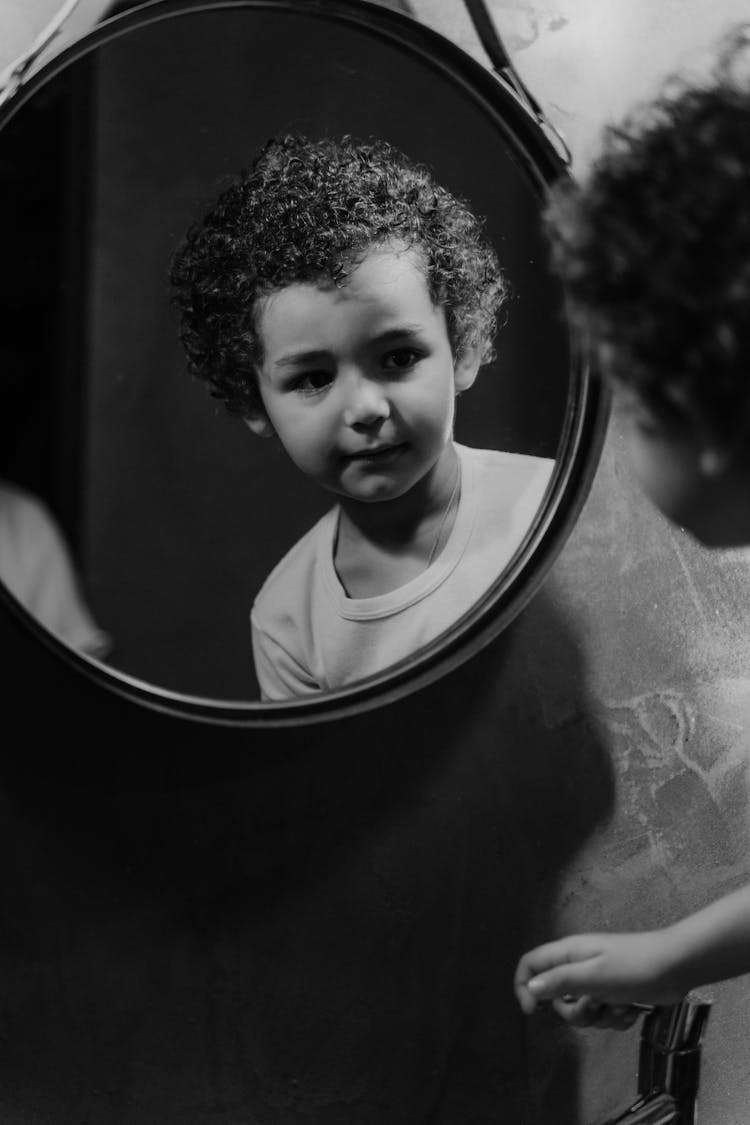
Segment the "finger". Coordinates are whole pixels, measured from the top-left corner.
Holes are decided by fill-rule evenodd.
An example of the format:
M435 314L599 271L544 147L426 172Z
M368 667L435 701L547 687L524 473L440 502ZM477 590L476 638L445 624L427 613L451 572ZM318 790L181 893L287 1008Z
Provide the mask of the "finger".
M603 1005L589 995L575 997L557 998L552 1001L552 1007L561 1019L572 1026L581 1027L589 1027L598 1019Z
M537 976L544 967L553 967L560 959L555 952L560 943L556 942L540 946L522 956L518 962L514 976L514 988L517 999L522 1010L527 1015L533 1013L537 1007L537 996L527 988L528 982Z
M580 998L576 1005L562 1000L553 1001L553 1007L562 1006L561 1016L568 1022L580 1027L615 1030L628 1030L642 1013L641 1010L630 1005L607 1004L594 997ZM580 1003L585 999L586 1003Z
M529 993L537 999L550 999L560 998L569 993L579 996L593 994L596 990L596 977L593 960L559 965L540 973L526 981L525 986Z
M523 955L518 964L516 972L516 981L523 983L544 972L563 964L579 960L592 955L585 938L578 936L574 936L541 945Z
M535 997L528 990L524 984L520 983L515 983L514 988L517 1000L524 1014L531 1015L536 1009L538 1005Z

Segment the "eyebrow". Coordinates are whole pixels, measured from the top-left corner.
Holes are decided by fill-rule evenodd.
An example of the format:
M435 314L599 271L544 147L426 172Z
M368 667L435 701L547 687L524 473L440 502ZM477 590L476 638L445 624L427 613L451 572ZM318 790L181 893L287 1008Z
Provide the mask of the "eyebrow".
M319 362L330 357L330 353L324 350L312 350L295 353L291 353L281 357L274 362L274 367L284 367L298 364Z
M330 358L330 352L323 349L294 352L283 356L274 362L274 367L286 367L301 364L320 362ZM404 324L386 330L378 335L368 342L370 346L384 344L409 336L422 335L422 326L415 324Z

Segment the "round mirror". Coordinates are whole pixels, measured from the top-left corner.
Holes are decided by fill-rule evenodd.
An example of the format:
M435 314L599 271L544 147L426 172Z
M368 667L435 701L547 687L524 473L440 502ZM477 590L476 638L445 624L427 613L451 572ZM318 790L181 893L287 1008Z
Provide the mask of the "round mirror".
M365 3L243 0L206 4L165 0L113 19L49 64L11 99L0 120L0 160L6 195L3 280L7 327L2 342L5 405L0 442L4 601L47 641L109 687L153 705L220 722L288 722L368 706L407 691L471 655L514 617L537 588L576 518L598 455L604 406L566 334L560 288L548 272L538 216L546 185L565 170L541 128L514 93L448 41L397 12ZM169 279L171 261L192 223L272 137L285 134L387 141L480 217L509 287L495 341L495 355L456 404L453 440L464 452L463 470L482 451L497 469L488 516L476 505L471 517L482 532L483 576L432 629L410 632L394 612L380 667L276 702L261 702L253 654L249 611L268 576L337 499L294 465L281 440L261 440L188 374ZM68 574L53 578L51 601L68 598L65 611L35 607L33 586L55 553L64 555ZM454 528L470 493L464 475ZM25 556L12 544L29 529Z

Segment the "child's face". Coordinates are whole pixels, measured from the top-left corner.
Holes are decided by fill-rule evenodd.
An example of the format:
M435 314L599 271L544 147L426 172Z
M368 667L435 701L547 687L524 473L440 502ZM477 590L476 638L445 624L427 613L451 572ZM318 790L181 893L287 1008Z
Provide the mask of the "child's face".
M750 504L746 501L750 491L750 471L742 458L728 455L721 445L702 434L697 426L686 422L680 427L666 427L629 388L614 384L615 413L626 441L633 469L643 491L670 521L687 530L707 546L735 546L750 542Z
M415 251L373 247L340 288L298 282L264 299L258 311L258 326L265 357L259 373L259 388L267 416L247 419L257 433L275 432L298 467L330 491L356 501L381 501L403 495L435 465L452 434L455 394L472 384L480 362L474 352L456 363L452 355L443 307L434 305Z

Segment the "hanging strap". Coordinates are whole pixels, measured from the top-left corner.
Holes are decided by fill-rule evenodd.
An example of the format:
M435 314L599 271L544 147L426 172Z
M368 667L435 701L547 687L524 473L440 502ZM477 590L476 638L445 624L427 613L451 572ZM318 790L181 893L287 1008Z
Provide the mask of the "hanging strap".
M33 63L59 31L66 19L77 5L80 0L65 0L62 6L25 53L14 61L0 73L0 106L10 99L17 91L23 83L25 75Z
M569 168L572 162L572 155L565 139L553 124L547 119L539 105L522 81L514 67L498 33L496 25L486 6L485 0L463 0L478 36L496 74L511 90L543 129Z

